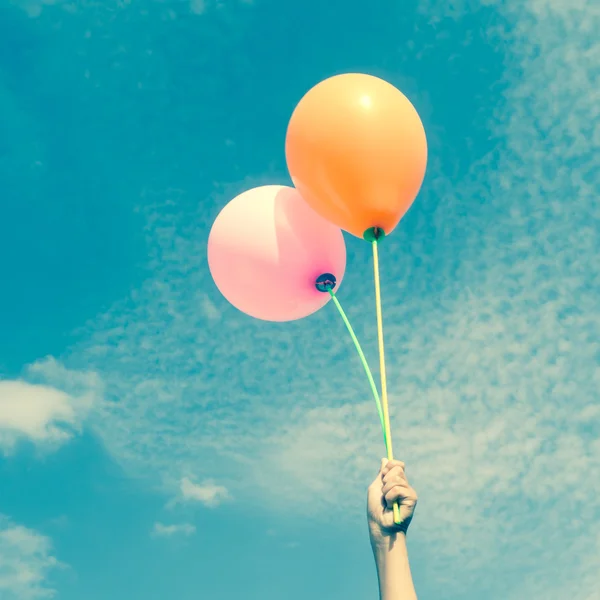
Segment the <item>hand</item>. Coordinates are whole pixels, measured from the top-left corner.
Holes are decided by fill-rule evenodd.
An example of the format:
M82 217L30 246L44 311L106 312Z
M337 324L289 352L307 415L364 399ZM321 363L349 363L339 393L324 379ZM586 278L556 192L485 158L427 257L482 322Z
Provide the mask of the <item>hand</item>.
M406 532L414 513L418 499L416 492L408 483L405 473L405 465L402 461L382 459L380 472L368 489L368 501L367 506L369 529L372 543L375 547L384 545L389 537L400 531ZM399 504L401 521L400 525L394 524L393 505L396 500Z

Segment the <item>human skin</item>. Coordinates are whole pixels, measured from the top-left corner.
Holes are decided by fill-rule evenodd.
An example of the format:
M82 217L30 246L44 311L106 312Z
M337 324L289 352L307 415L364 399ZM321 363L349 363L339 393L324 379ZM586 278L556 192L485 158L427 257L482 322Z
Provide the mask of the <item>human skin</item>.
M367 509L370 538L376 564L380 591L380 600L417 600L409 563L406 541L406 533L414 514L418 498L415 491L408 482L405 472L405 465L402 461L382 459L380 471L368 489ZM401 521L400 525L394 524L393 505L397 500L399 504Z

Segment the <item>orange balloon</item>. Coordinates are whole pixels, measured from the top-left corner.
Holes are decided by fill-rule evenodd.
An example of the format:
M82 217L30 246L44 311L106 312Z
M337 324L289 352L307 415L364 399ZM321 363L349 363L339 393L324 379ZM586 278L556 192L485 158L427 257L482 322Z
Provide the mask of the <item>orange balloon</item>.
M334 224L358 237L370 239L366 232L375 227L387 234L391 233L414 201L423 182L427 160L427 143L424 128L417 112L408 99L396 88L384 80L366 74L345 74L332 77L316 85L301 99L291 118L286 135L286 160L293 183L302 196L315 211Z

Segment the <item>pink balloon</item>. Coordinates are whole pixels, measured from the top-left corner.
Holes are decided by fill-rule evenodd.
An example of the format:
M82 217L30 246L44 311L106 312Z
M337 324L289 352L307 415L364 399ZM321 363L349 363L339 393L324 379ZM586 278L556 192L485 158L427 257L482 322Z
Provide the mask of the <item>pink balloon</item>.
M343 278L346 264L346 248L341 230L321 217L308 205L294 188L272 185L254 188L236 197L220 212L210 232L208 244L208 262L211 273L218 288L228 301L240 310L255 318L278 322L296 320L314 313L330 300L330 294L316 290L315 280L324 273L333 274L337 280L336 291Z

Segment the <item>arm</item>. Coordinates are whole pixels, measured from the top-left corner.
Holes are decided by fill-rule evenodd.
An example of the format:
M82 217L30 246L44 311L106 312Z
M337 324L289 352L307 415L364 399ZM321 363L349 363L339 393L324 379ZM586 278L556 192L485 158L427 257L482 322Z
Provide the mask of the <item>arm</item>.
M373 547L378 576L380 595L380 600L418 600L413 582L409 564L405 533L400 531L389 537L389 547Z
M380 591L380 600L417 600L409 564L406 540L406 533L412 519L417 502L416 491L409 485L404 472L404 462L383 460L380 472L369 488L368 495L368 518L370 538L376 564ZM396 500L400 506L401 525L395 525L392 508Z

